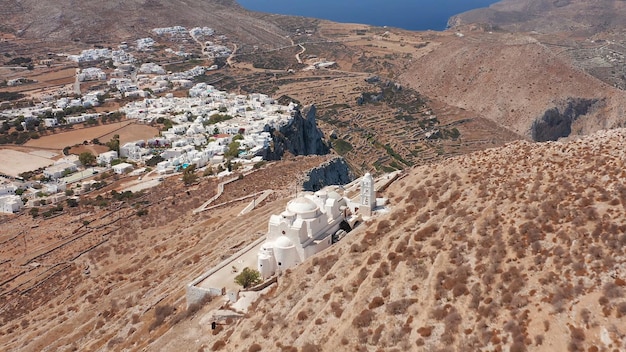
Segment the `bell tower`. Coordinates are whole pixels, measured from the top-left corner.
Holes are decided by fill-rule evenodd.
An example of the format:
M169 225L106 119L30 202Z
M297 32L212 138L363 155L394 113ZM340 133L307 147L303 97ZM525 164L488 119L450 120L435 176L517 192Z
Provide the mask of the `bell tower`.
M360 204L359 211L365 216L372 216L372 213L376 205L376 196L374 186L374 182L372 177L370 173L366 173L362 179L360 185Z

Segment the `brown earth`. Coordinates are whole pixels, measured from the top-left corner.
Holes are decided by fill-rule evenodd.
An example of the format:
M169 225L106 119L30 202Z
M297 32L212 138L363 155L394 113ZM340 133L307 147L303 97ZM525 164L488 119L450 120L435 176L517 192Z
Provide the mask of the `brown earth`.
M109 151L109 147L102 145L81 145L74 147L70 148L69 153L72 154L79 155L84 152L89 152L96 156L102 153Z

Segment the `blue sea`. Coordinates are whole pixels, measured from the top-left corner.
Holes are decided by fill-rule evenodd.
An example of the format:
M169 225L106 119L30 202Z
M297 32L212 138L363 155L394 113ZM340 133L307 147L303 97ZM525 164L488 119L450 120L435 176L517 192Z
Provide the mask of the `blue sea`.
M368 25L396 27L411 30L442 30L446 28L448 19L452 16L469 10L488 6L498 1L491 0L379 0L237 0L240 5L250 10L272 13L320 18L340 22L370 24Z

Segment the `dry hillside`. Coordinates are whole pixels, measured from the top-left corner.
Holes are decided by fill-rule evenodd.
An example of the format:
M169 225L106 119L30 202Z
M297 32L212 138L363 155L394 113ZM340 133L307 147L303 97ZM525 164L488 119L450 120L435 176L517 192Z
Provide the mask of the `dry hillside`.
M207 348L235 351L478 351L622 351L626 349L626 332L624 324L626 313L626 189L623 184L626 137L626 130L618 129L566 143L556 142L537 144L519 142L411 170L386 192L393 206L392 212L364 225L336 246L280 277L278 289L260 301L248 318L218 334Z
M555 108L558 112L554 125L560 123L570 129L571 134L589 134L600 129L620 126L624 120L624 104L626 97L624 91L611 87L579 68L569 59L559 55L531 35L513 33L473 31L462 31L463 36L449 35L432 36L431 51L409 62L398 80L426 95L441 100L450 105L467 109L507 127L518 134L533 138L533 122L546 118Z
M449 25L454 26L471 23L482 23L512 31L566 32L573 32L586 35L623 28L626 23L624 19L626 14L626 4L619 0L504 0L485 8L473 10L450 18Z
M186 187L176 177L168 178L156 188L133 194L113 193L114 189L121 191L128 178L113 183L113 178L107 178L108 186L82 197L78 207L70 207L63 202L63 211L45 219L43 207L39 216L33 217L26 212L19 216L0 216L0 351L85 351L142 350L168 329L173 320L182 321L195 312L185 308L184 287L188 282L263 234L270 214L281 212L296 188L296 181L302 173L326 161L328 157L310 156L275 162L226 186L225 191L212 205L222 205L197 214L191 212L217 193L217 180L202 177L197 184ZM246 216L238 217L239 212L253 199L233 200L265 189L274 189L274 193ZM278 175L274 168L281 168Z
M191 27L196 26L206 26L214 28L221 34L225 34L247 43L282 45L289 43L285 38L286 33L272 21L279 17L252 13L242 8L231 0L188 1L138 0L101 2L92 0L82 1L78 5L69 0L35 1L0 0L0 13L4 19L0 31L14 33L19 37L52 42L70 42L97 43L102 41L115 43L119 41L150 35L153 28L179 25Z

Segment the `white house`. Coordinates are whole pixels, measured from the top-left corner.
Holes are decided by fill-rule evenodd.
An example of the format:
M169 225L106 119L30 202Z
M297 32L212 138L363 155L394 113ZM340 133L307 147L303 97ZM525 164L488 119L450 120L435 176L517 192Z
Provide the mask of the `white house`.
M145 148L138 146L136 142L129 142L120 147L120 157L127 158L134 160L141 160L142 156L146 155L150 152Z
M77 171L77 167L76 164L62 161L64 162L55 163L55 164L46 168L43 172L44 176L55 180L63 176L67 172L71 173Z
M0 212L5 213L9 213L11 214L17 212L23 208L23 203L20 197L15 195L5 195L0 197Z
M128 163L122 163L115 165L112 167L114 172L117 174L124 174L129 172L133 170L133 165Z
M45 118L44 121L44 125L47 127L53 127L58 125L58 120L55 118Z
M111 161L117 159L118 155L117 151L107 151L109 152L105 152L98 155L97 160L98 164L103 165L110 165Z
M0 196L9 195L15 195L15 191L19 188L14 185L10 184L9 185L5 185L1 187L0 188Z

